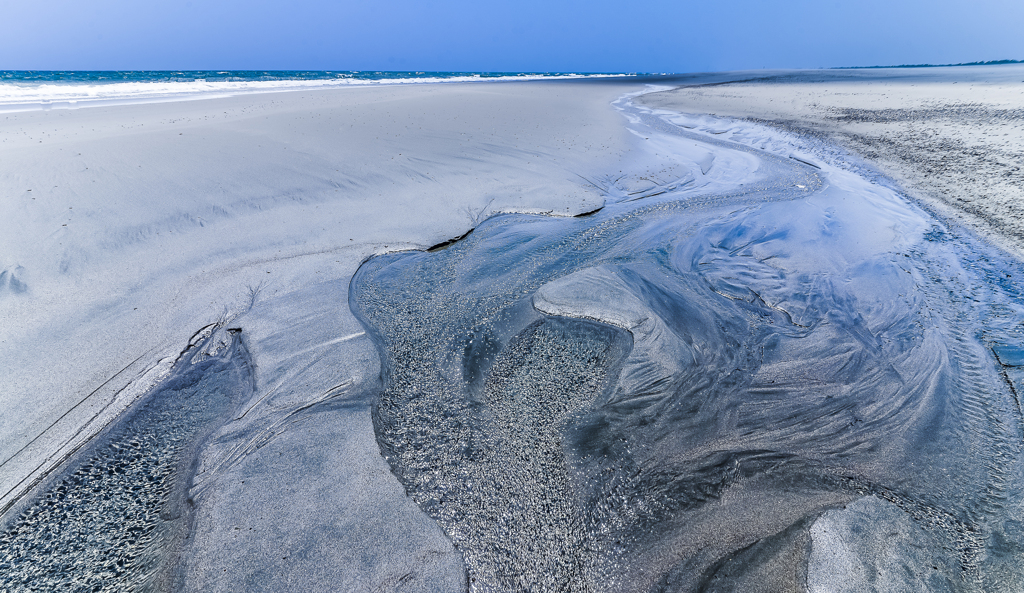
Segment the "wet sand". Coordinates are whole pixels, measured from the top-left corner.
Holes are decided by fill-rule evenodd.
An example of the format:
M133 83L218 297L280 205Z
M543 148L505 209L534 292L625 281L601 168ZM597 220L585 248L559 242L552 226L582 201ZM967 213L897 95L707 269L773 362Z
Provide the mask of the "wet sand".
M192 336L206 326L211 350L232 340L226 329L240 329L255 370L256 392L208 450L195 479L200 531L191 538L204 561L191 566L189 582L204 591L249 581L250 591L283 583L309 591L317 581L350 590L404 580L406 586L449 589L464 580L460 561L439 529L406 497L376 450L366 397L378 380L379 364L365 332L346 307L348 282L362 260L375 253L427 247L461 235L494 212L515 211L571 215L601 207L604 195L585 179L633 165L636 142L608 103L637 85L628 83L556 84L452 84L276 93L203 100L13 113L0 115L0 331L0 505L11 521L24 495L153 386L176 376L175 363ZM314 532L318 553L289 554L290 534L306 534L329 507L334 518ZM307 472L316 472L301 500L283 513L253 510L280 507L282 493ZM327 415L321 408L294 416L322 399L341 409ZM337 480L361 484L356 490L335 488ZM312 449L300 434L327 444ZM224 556L217 556L226 541L236 542Z
M925 201L951 221L962 221L1017 256L1024 256L1024 65L995 66L778 72L767 73L749 72L691 78L674 90L646 95L639 101L654 108L748 119L842 147L899 184L909 195Z
M912 589L965 591L1019 588L1023 535L1018 523L1024 480L1021 450L1021 263L958 229L961 208L928 213L940 194L909 201L897 191L920 139L895 120L854 134L844 127L884 116L878 84L864 80L833 130L802 96L831 97L841 76L886 78L887 73L825 73L716 85L757 76L741 73L677 78L687 88L628 99L650 89L637 82L519 83L341 90L5 115L0 131L4 176L2 315L20 323L0 328L4 368L0 452L4 536L19 546L0 565L32 581L32 529L78 525L72 506L50 513L44 500L81 475L137 489L136 477L116 477L123 442L161 431L136 404L204 385L200 398L230 394L228 419L180 429L196 439L167 471L174 497L141 504L154 518L142 527L170 534L140 552L175 589L200 591L363 590L526 590L624 591L718 589L793 591L863 590L872 581ZM89 546L55 562L117 591ZM891 156L859 160L851 137L869 146L896 145ZM240 371L219 379L189 370L205 361ZM772 119L754 112L777 99L792 105ZM926 105L910 102L914 82L895 103L920 116ZM741 88L733 103L712 94ZM891 165L896 185L878 173Z

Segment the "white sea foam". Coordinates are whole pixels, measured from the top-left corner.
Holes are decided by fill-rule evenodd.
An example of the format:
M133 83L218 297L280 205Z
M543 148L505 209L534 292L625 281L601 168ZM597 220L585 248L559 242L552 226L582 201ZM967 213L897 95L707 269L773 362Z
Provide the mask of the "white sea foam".
M617 74L561 74L557 75L529 74L485 77L478 75L370 79L360 78L346 78L303 80L256 80L212 81L201 79L186 81L77 82L0 82L0 112L48 109L71 109L88 106L145 102L159 102L222 97L241 94L348 87L462 82L548 80L612 77Z

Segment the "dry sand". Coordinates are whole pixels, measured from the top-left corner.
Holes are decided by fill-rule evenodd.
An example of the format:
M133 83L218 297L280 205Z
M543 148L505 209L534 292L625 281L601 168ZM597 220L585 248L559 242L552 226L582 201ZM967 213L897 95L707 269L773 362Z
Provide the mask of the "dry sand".
M800 134L813 136L843 147L871 162L880 172L898 182L907 193L932 205L948 219L960 219L1018 256L1024 255L1024 65L977 67L851 70L758 73L752 72L690 77L676 90L645 95L640 102L652 108L753 120Z

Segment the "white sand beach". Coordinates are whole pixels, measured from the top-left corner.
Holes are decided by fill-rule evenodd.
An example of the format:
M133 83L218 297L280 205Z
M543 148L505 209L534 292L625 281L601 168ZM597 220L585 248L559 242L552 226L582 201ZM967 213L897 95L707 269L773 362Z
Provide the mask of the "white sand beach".
M964 591L993 582L1020 584L1013 552L989 553L986 540L1017 541L1022 532L1003 520L1018 510L1020 451L1007 442L1020 421L1012 352L1022 308L970 264L1005 256L972 236L932 245L929 235L962 223L1018 257L1024 250L1022 174L1024 67L897 71L726 73L672 78L439 84L283 92L155 103L0 113L0 526L10 525L71 458L187 357L216 357L242 340L252 372L249 398L196 449L187 487L187 533L176 545L175 574L152 577L187 591L485 591L521 577L494 568L504 536L474 531L444 504L465 504L486 516L495 486L450 458L422 461L376 430L387 418L375 407L394 370L429 344L398 344L385 326L391 316L419 332L420 301L462 282L481 292L488 260L502 263L491 275L512 287L543 256L565 267L563 277L532 281L515 303L479 323L540 323L541 317L598 322L629 334L629 354L592 381L607 392L605 427L627 417L621 401L633 401L638 427L661 427L649 441L609 437L604 461L575 452L569 435L513 452L542 468L552 450L565 451L566 479L553 472L515 488L524 492L589 492L584 476L606 476L624 501L652 468L691 468L707 482L679 489L659 472L635 509L587 499L607 520L587 523L559 510L536 521L558 542L528 540L509 572L543 557L576 578L569 591L689 590L716 575L807 591L857 590L875 574L906 585ZM501 219L443 275L407 285L398 304L349 291L354 274L374 255L418 253L478 228L495 213L527 213L565 220L602 209L601 215L571 219L593 226L529 252L557 230L530 231L548 218ZM986 285L972 296L999 315L963 321L968 305L946 294ZM492 389L465 370L438 372L438 393L463 380L473 389ZM565 561L550 551L569 541L586 541L586 558ZM730 409L696 403L703 388L723 399L750 397ZM686 279L659 285L647 256ZM564 264L599 240L614 246L582 263ZM887 528L903 538L886 557L877 545ZM797 457L799 479L773 481ZM978 396L995 411L973 425ZM412 403L432 385L405 382ZM427 435L433 421L402 411L423 425L409 432ZM464 352L455 338L429 352ZM989 505L962 513L949 499ZM495 331L496 353L516 340ZM931 570L900 581L907 565ZM429 472L456 467L453 483ZM779 325L791 333L756 342ZM980 452L964 444L984 441L998 444ZM954 550L936 561L920 550ZM706 519L690 514L703 505L713 509ZM584 417L572 407L557 422ZM477 394L471 406L497 405ZM473 446L502 453L499 442ZM503 468L489 457L479 467Z
M199 327L248 308L249 287L261 287L262 296L286 293L315 280L344 278L370 253L433 244L464 233L485 216L500 211L547 212L570 215L600 207L604 197L584 179L629 161L630 139L609 104L625 86L515 85L446 85L254 95L212 100L3 115L0 148L3 152L3 289L4 327L5 376L2 457L8 460L75 404L142 355L134 371L178 352Z

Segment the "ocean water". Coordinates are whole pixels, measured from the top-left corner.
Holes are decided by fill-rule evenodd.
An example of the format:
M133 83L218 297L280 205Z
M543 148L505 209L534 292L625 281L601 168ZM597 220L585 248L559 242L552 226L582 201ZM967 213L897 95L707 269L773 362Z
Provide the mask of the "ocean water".
M628 75L607 73L495 72L352 71L233 71L0 71L0 111L73 108L116 102L167 100L177 98L226 95L230 94L367 85L516 80L569 79Z

